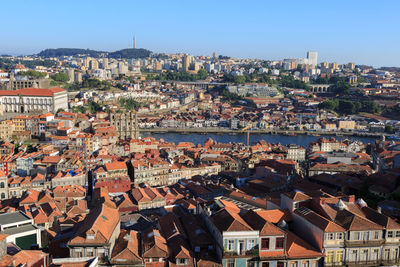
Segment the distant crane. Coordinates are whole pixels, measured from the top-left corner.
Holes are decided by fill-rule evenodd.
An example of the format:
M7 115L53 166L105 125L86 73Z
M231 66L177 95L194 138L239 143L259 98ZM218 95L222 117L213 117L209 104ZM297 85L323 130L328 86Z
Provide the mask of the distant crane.
M250 131L248 130L252 127L251 125L247 125L247 126L240 130L243 132L246 131L247 135L247 146L249 146Z

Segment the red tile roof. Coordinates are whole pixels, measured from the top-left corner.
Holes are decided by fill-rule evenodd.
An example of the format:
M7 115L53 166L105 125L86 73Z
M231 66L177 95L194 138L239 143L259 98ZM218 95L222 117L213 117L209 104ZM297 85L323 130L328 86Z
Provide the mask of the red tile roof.
M52 96L56 93L63 92L65 92L65 90L61 88L54 88L47 89L39 88L27 88L15 90L0 90L0 96L15 96L19 95L28 96Z

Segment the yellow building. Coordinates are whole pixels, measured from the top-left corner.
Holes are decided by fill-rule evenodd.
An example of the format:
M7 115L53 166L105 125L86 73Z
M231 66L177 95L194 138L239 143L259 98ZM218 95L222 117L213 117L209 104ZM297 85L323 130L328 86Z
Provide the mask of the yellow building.
M343 129L354 130L356 126L356 125L355 121L347 120L343 120L345 121L339 121L339 129Z
M26 121L28 117L26 116L21 115L19 116L15 116L12 120L13 123L15 128L14 131L17 132L22 132L26 130Z
M321 65L322 68L327 68L325 69L329 68L329 62L322 62Z
M336 130L337 128L337 127L336 123L326 123L325 125L325 129L328 130Z
M332 64L331 62L331 68L335 70L338 69L339 65L337 62L333 62Z
M0 139L3 140L11 140L13 133L15 129L13 122L10 120L0 121Z

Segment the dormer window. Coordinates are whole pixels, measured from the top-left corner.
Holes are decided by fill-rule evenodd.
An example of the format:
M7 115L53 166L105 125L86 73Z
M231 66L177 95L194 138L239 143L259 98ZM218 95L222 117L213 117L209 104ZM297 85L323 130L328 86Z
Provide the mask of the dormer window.
M94 240L95 238L95 234L89 233L91 234L87 233L86 235L86 239L90 240Z
M188 264L188 259L181 258L177 258L176 263L178 265L184 265Z

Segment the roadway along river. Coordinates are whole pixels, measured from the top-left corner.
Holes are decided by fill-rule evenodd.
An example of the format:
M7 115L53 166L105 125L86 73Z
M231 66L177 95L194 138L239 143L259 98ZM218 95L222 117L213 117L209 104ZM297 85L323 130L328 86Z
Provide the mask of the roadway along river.
M225 133L221 134L209 133L205 134L191 133L186 134L182 133L157 133L141 132L141 136L145 137L149 136L153 137L157 139L164 139L165 141L177 143L182 142L191 142L195 144L203 144L209 137L218 142L225 143L233 142L238 143L247 143L247 136L245 133L241 134L229 134ZM326 135L321 136L305 135L290 136L284 135L261 134L250 134L250 144L254 143L260 140L264 140L268 143L280 143L284 145L292 144L296 144L305 147L307 147L309 143L318 139L322 137L327 138L333 137L339 140L349 139L352 140L359 140L365 143L374 143L376 139L369 137L342 136Z

